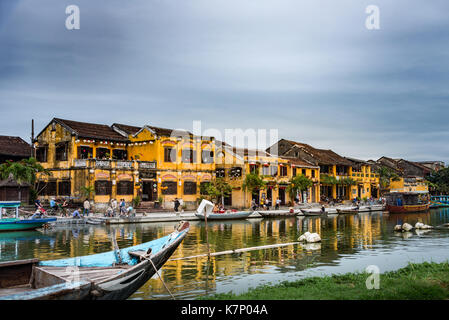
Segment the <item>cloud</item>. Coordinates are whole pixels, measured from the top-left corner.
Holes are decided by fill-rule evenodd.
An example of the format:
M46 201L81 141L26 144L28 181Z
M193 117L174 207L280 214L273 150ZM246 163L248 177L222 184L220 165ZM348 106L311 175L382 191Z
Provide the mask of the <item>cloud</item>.
M278 128L280 137L302 141L349 156L364 158L377 158L383 155L395 155L413 160L430 159L449 161L448 149L442 146L449 137L446 120L448 115L449 22L446 15L449 4L445 1L375 1L380 8L381 30L370 31L365 28L366 6L373 4L369 1L316 1L303 3L291 0L263 0L231 1L205 0L177 1L137 0L130 4L118 0L76 1L81 10L81 30L69 31L65 29L65 8L71 1L41 0L38 4L31 0L23 0L0 8L0 114L3 120L1 134L13 134L28 137L30 118L35 118L39 129L54 116L101 123L126 122L137 125L148 123L166 127L191 129L193 120L202 120L205 128Z

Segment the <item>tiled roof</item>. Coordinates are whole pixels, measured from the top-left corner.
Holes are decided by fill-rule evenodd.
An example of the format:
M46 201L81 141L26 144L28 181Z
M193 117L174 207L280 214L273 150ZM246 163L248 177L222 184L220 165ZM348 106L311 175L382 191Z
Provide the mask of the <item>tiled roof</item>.
M124 137L115 131L108 125L88 123L62 119L54 118L53 120L65 127L73 133L82 138L89 138L103 140L123 141L124 142L128 140L126 137Z
M281 158L289 161L289 163L298 167L299 167L318 168L320 167L313 165L315 164L310 163L307 161L296 158L286 157L281 157Z
M20 157L29 157L31 154L31 146L20 137L6 136L0 136L0 154L2 155Z
M334 151L330 150L318 149L304 143L301 143L289 140L284 140L288 142L293 146L303 149L310 154L317 160L319 164L326 165L351 165L351 162L343 157L335 153Z
M129 125L121 124L114 123L112 126L117 128L122 131L123 131L129 135L134 134L141 130L142 128L143 127L138 127Z

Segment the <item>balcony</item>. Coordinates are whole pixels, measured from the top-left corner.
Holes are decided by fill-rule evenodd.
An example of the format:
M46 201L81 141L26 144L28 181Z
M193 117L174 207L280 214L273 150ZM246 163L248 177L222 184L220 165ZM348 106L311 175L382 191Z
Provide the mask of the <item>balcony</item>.
M118 169L122 169L129 170L133 169L133 161L125 161L121 160L116 162L116 168Z
M76 168L83 168L88 167L88 159L74 159L74 164L72 165Z
M156 161L146 162L148 161L139 161L139 169L143 169L147 170L156 169Z
M106 169L111 168L111 161L109 160L96 160L95 165L96 168L102 168Z

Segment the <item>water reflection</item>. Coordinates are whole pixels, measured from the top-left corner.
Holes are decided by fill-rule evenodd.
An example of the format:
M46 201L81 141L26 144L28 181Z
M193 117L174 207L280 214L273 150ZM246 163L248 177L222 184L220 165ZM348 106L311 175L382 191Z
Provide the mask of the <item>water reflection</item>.
M240 292L263 283L274 283L285 280L293 280L306 276L362 270L369 264L379 265L384 271L401 267L410 260L448 260L449 231L444 230L418 231L407 233L393 233L394 225L407 222L413 225L418 221L431 225L438 225L449 222L449 207L424 213L410 214L366 213L355 215L330 215L326 217L297 217L278 219L252 219L241 221L209 222L209 239L211 252L281 243L293 242L306 231L319 233L323 243L313 244L301 244L213 257L170 261L164 266L162 274L164 280L177 298L190 298L220 292ZM96 226L78 226L71 229L58 229L41 232L0 233L0 261L33 258L45 260L92 254L111 250L110 236L114 230L119 247L126 247L159 238L173 231L177 223L155 223L138 225ZM207 252L205 222L191 222L191 230L172 258L196 256ZM170 299L158 277L154 277L133 295L130 299Z

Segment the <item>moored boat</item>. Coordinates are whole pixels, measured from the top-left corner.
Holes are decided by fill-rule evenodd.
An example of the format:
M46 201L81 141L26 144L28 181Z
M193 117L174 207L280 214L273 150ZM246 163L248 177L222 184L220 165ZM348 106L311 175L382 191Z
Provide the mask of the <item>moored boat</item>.
M222 220L241 219L245 219L249 217L254 211L245 211L227 210L223 212L216 212L218 213L213 212L214 204L207 200L203 199L198 208L195 216L202 220L205 220L205 215L207 218L207 220Z
M262 217L266 218L283 217L287 217L296 216L298 213L298 211L292 210L260 210L262 211L257 211Z
M430 201L430 208L436 208L445 207L449 207L449 196L447 195L440 195L438 196L431 196Z
M129 297L144 284L161 268L174 252L185 237L189 230L189 222L181 222L174 232L164 237L135 246L87 256L47 261L41 261L33 259L0 263L0 300L121 300Z
M57 220L57 218L32 219L19 219L19 207L22 203L19 201L0 201L0 232L5 232L31 230L37 229L50 222L53 222ZM15 208L15 218L3 218L2 216L4 208Z
M387 210L391 213L395 213L418 212L427 211L430 206L428 194L427 192L393 192L385 195L387 200L386 210Z

